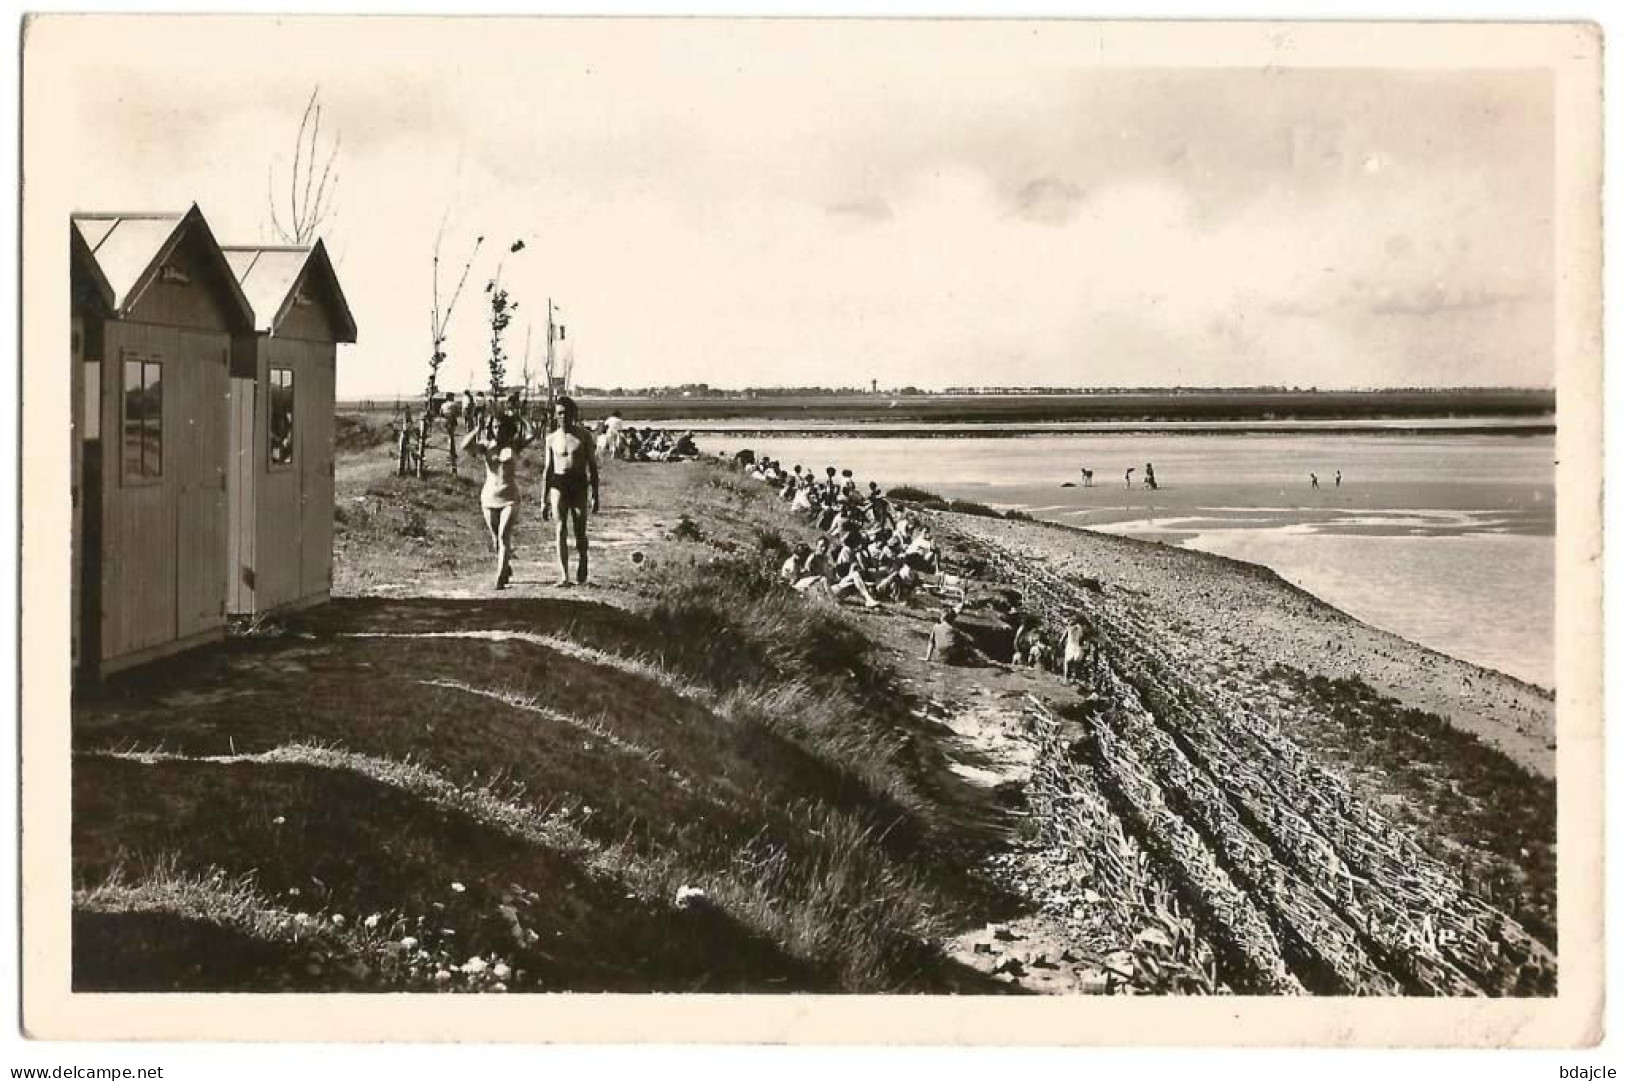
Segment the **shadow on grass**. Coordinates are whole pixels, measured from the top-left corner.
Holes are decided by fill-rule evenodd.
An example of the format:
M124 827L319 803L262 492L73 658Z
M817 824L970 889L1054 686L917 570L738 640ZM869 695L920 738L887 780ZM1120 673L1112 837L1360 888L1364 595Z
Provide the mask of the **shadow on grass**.
M787 928L810 923L796 957L816 957L846 990L1003 990L945 959L931 943L958 924L1009 915L1015 902L975 869L975 851L994 833L973 803L939 804L919 777L946 766L926 735L888 726L914 723L859 639L818 633L791 643L839 672L808 682L746 685L677 632L684 612L716 612L701 596L656 618L585 600L344 600L300 617L275 636L242 638L118 676L76 702L74 744L78 751L165 750L192 756L257 754L292 744L328 745L387 761L416 763L457 785L500 782L528 805L578 813L577 827L590 841L718 883L776 868L751 926ZM99 792L76 785L75 864L82 876L133 851L179 851L240 872L276 864L244 866L233 854L270 815L248 800L260 781L204 798L208 781L167 790L141 781L154 766L127 766ZM412 842L359 835L309 839L300 847L338 882L364 871L369 881L391 882L390 862ZM812 988L826 979L784 975L734 942L752 978ZM559 644L480 638L346 637L510 631L565 640ZM360 821L377 816L393 797L376 792L353 800ZM639 962L629 985L659 989L659 967ZM253 778L270 766L215 764L199 768ZM154 833L147 841L111 842L141 821ZM597 943L625 934L601 929L563 938ZM387 896L355 894L355 909L388 907ZM75 771L94 777L98 759L80 757ZM213 830L234 842L218 849L201 839ZM597 987L596 977L577 973L570 987ZM117 814L95 814L97 806L124 799ZM409 807L389 814L417 822Z
M72 987L75 992L262 992L359 991L368 989L365 982L339 969L312 975L306 971L306 951L291 943L262 939L247 932L170 912L74 912L72 919Z
M835 990L835 972L797 960L713 907L676 909L611 876L584 866L578 855L551 849L381 782L345 770L276 763L141 762L80 758L74 769L74 844L76 877L87 886L118 873L137 882L159 870L166 877L252 874L256 891L292 910L314 913L324 925L337 913L353 928L374 912L458 965L470 956L499 957L526 976L514 990ZM174 946L136 936L127 948L152 957L157 968L194 965L190 939ZM251 983L262 977L258 964L276 962L278 951L246 941L223 961ZM138 932L145 914L127 914Z

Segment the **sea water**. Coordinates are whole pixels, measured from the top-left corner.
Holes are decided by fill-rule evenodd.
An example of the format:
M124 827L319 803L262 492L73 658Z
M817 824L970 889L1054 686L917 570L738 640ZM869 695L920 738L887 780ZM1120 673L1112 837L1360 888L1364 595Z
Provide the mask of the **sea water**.
M744 447L820 472L831 465L887 487L909 484L1058 522L1207 551L1268 566L1286 579L1356 617L1450 655L1550 688L1554 685L1555 570L1554 439L1551 435L1460 434L1402 435L1371 430L1324 433L1144 434L1099 433L997 438L742 437L710 432L699 436L703 450L730 452ZM1143 483L1148 462L1156 473L1156 491Z

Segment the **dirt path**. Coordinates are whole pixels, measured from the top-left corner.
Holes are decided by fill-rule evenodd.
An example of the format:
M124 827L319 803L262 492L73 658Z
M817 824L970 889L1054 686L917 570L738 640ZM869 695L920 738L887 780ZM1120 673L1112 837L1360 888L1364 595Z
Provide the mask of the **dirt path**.
M381 451L341 457L336 477L340 524L336 544L334 595L342 596L411 597L447 599L573 597L626 607L631 601L639 575L660 555L681 515L662 510L678 504L687 479L682 469L654 464L604 463L601 479L601 513L589 517L590 581L586 587L558 587L553 522L543 522L536 498L521 503L516 521L513 577L504 591L493 590L494 556L479 513L477 480L467 464L456 476L442 468L423 481L395 478L392 460ZM521 489L534 494L538 463L528 460L521 472Z

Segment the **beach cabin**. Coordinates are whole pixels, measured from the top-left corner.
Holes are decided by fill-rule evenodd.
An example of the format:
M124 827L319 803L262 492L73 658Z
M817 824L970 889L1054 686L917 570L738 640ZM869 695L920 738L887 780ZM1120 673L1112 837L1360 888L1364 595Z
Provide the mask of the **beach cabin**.
M230 361L233 337L253 332L253 313L205 219L195 204L184 213L83 213L71 215L70 228L74 537L73 641L76 667L91 675L104 674L223 636L226 616L225 578Z
M254 313L254 327L233 341L231 376L230 466L227 483L228 525L225 578L231 615L256 615L326 602L331 590L334 505L334 425L336 346L356 341L356 326L325 246L319 241L313 246L226 246L223 253Z

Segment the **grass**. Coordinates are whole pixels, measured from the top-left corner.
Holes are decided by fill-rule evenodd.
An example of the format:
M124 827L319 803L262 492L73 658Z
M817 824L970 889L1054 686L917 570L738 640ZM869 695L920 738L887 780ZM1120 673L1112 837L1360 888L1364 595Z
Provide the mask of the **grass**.
M334 439L336 448L340 453L363 451L386 445L394 446L394 436L388 423L381 417L339 413L334 417Z
M1001 986L944 958L938 944L950 930L975 921L999 892L963 857L996 831L987 807L951 773L931 734L909 714L894 675L842 611L786 591L767 574L768 554L797 539L800 527L759 487L719 467L683 472L684 514L700 537L662 542L693 560L665 558L636 580L642 600L630 611L576 595L529 599L345 599L267 631L117 677L75 710L74 858L81 922L108 960L84 960L84 985L153 988L488 989L460 968L472 958L507 967L509 990L999 990ZM366 521L345 526L339 561L404 575L439 550L482 562L486 557L462 480L444 475L425 482L374 479L340 506L366 506ZM221 882L254 884L243 910L387 922L418 942L412 964L386 965L349 940L289 946L271 922L223 919L203 901L181 903L166 882ZM416 511L431 541L406 547L400 534ZM213 965L198 942L236 941ZM516 911L526 935L516 940L508 911Z
M366 770L332 751L308 749L256 761L214 762L90 758L76 763L76 791L81 909L130 918L158 912L231 930L270 946L288 946L287 932L318 926L362 958L386 944L353 939L370 929L393 944L407 938L425 955L399 972L374 964L374 989L467 988L466 973L443 980L436 973L460 971L471 958L510 968L513 990L761 989L771 980L806 989L835 987L832 975L797 961L719 910L691 914L670 905L663 880L624 876L614 846L594 844L573 827L579 807L542 814L488 792L449 794L447 781L422 768L375 761ZM208 889L234 882L248 919L219 919ZM250 981L306 975L306 950L257 971L237 973ZM243 889L246 874L221 869L252 861L253 894ZM164 822L150 818L156 807L164 808ZM134 976L151 969L132 963Z

